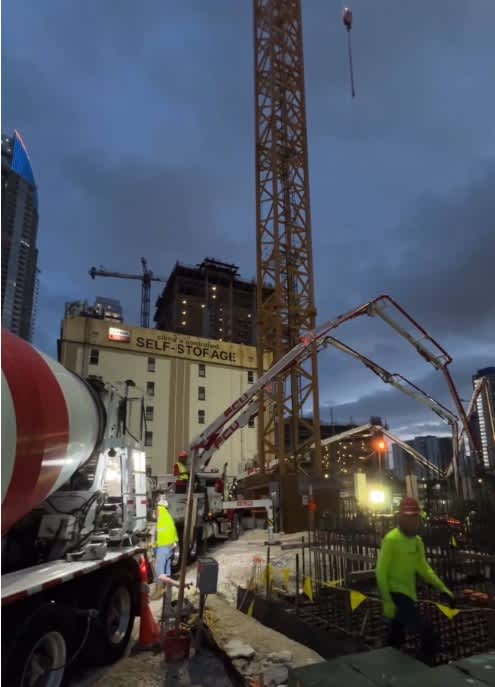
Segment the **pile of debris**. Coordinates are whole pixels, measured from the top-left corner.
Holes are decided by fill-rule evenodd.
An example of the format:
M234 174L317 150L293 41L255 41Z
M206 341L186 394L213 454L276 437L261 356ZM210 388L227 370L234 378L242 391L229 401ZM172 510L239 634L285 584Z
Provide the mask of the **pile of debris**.
M224 646L224 650L232 661L233 665L239 674L246 678L257 678L260 683L266 687L276 687L287 684L289 674L289 670L292 660L292 653L287 650L272 652L262 658L256 657L256 653L253 647L237 639L232 639Z
M206 610L206 623L216 645L228 656L237 672L248 685L251 681L265 687L276 687L287 684L289 669L315 664L324 661L320 655L308 648L262 625L255 620L239 612L222 599L217 597L209 597Z

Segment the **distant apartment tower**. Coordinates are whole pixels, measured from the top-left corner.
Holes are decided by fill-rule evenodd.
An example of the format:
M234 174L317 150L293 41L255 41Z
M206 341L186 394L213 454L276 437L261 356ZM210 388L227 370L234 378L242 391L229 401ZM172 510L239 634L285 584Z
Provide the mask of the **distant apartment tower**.
M448 437L440 437L428 435L426 436L418 436L411 440L404 442L424 456L428 461L441 470L446 470L449 466L452 459L452 439ZM401 446L393 443L392 450L394 468L394 472L398 478L405 479L408 471L408 466L411 466L412 473L421 478L433 478L436 476L422 466L417 464Z
M2 135L2 225L1 229L2 253L2 279L1 288L2 310L2 327L27 340L32 340L33 330L33 315L37 277L37 262L38 252L36 247L38 223L38 197L33 172L26 147L19 133L15 131L12 137Z
M256 283L242 280L239 275L237 266L207 258L195 267L186 266L177 262L156 305L155 321L157 329L171 332L248 345L255 345L256 333Z
M475 390L484 385L477 399L474 425L475 431L478 436L482 463L484 468L490 470L495 470L495 367L489 367L478 370L473 377L473 385Z

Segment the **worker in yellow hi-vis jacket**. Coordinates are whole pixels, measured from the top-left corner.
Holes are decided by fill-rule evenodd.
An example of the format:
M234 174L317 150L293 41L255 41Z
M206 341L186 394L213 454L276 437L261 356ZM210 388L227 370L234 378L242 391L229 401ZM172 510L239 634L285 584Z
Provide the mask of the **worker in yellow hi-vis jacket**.
M161 575L170 576L172 571L172 561L175 547L177 546L179 540L175 523L168 509L168 501L162 493L159 498L157 508L156 532L155 545L155 566L156 580Z
M405 638L404 633L406 629L420 634L421 642L421 652L423 660L430 663L437 651L438 641L432 627L420 614L417 607L416 582L417 574L452 600L453 595L429 565L426 559L423 539L418 535L420 519L420 507L416 499L407 497L402 500L400 507L398 528L393 529L384 537L378 559L376 570L377 581L383 604L384 615L391 620L389 643L398 649L403 643Z

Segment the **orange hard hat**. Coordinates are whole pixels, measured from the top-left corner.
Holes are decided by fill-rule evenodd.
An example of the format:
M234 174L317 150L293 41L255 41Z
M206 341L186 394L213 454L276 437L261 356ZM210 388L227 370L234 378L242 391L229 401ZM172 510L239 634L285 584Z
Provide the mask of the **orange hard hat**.
M179 458L187 458L188 455L186 451L180 451L178 455Z
M409 497L404 497L400 504L399 511L400 515L419 515L421 511L420 506L418 502L415 498Z

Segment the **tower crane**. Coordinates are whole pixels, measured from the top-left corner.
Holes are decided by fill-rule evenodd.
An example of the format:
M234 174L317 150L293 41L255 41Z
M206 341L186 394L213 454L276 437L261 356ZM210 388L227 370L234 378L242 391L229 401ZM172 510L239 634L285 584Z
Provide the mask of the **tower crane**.
M102 268L98 269L94 266L89 270L89 274L93 280L98 276L141 281L142 286L141 303L141 312L140 325L144 328L149 328L150 324L150 308L151 282L166 282L166 279L154 276L152 270L148 269L146 258L141 257L141 262L143 271L142 274L132 274L109 271Z
M258 376L263 376L265 369L265 353L271 354L274 365L297 344L302 332L315 330L316 322L307 143L301 0L253 0L254 25L255 81L256 224L257 234L257 352ZM317 352L310 346L310 357L303 361L295 360L286 379L260 391L260 405L266 410L258 416L258 462L263 473L266 464L277 458L281 477L314 446L313 473L322 474ZM305 417L306 407L312 407L312 419ZM286 443L286 425L290 439Z

